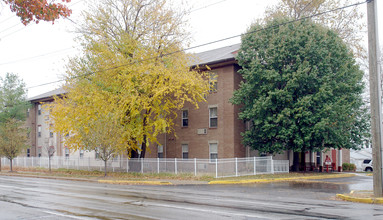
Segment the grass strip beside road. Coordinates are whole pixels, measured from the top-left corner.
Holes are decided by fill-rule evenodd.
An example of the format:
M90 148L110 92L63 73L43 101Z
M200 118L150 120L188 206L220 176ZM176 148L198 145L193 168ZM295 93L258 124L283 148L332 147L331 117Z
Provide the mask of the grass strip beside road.
M302 176L288 177L274 178L256 179L252 179L232 180L214 180L209 182L209 184L248 184L259 183L280 182L291 181L308 180L321 179L340 178L351 177L356 175L354 174L345 173L341 174L337 174L317 175Z
M149 181L131 180L98 180L99 183L115 184L130 185L172 185L172 183L167 181Z
M109 183L118 184L147 184L145 185L154 184L161 184L161 182L166 182L174 184L223 184L238 184L263 183L280 181L296 181L345 177L355 175L348 173L328 173L306 172L281 173L279 174L263 174L248 176L232 177L228 177L216 179L213 175L203 175L195 176L189 173L172 174L170 173L137 173L115 172L108 172L105 178L103 171L90 171L67 169L53 169L50 173L48 169L42 168L26 168L14 167L17 172L9 173L7 167L3 167L3 170L0 174L3 175L13 175L33 177L65 179L71 180L94 181L105 180Z

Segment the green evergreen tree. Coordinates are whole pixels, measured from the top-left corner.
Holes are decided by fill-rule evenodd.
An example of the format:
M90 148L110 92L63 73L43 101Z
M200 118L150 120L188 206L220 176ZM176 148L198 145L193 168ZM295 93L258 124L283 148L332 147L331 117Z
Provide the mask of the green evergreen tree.
M19 154L26 146L26 142L27 130L25 127L26 112L30 105L27 99L26 93L25 84L22 80L20 80L16 74L7 73L5 78L0 78L0 148L0 155L4 156L10 160L11 168L12 172L12 160L19 155Z
M279 153L285 150L291 150L295 152L320 151L326 148L358 148L369 135L369 120L361 96L364 86L362 81L363 73L357 65L349 48L335 32L310 21L294 22L284 25L278 25L289 20L283 19L267 21L264 25L254 24L242 38L242 45L237 57L239 65L243 68L239 71L244 80L231 99L232 103L243 106L238 118L250 122L250 129L242 133L243 139L243 144L261 152ZM264 28L267 28L263 31L257 31Z
M25 84L21 79L20 80L17 74L7 73L5 77L0 79L0 123L5 123L8 119L13 118L23 121L26 119L26 112L30 105L27 99Z

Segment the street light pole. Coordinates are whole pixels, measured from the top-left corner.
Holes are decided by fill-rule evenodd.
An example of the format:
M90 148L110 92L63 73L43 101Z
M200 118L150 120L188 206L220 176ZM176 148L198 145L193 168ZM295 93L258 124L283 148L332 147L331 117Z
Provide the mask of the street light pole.
M370 92L371 114L372 151L373 151L373 181L374 197L383 197L382 174L382 114L381 85L381 81L378 62L378 32L377 30L378 26L376 16L376 0L368 0L367 5L368 33L368 41L369 63L369 74Z

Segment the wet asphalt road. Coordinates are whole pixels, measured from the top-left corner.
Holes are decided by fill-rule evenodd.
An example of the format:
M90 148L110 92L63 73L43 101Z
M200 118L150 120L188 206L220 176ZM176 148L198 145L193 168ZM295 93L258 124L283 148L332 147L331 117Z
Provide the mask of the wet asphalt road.
M0 176L0 219L120 219L259 219L383 219L383 205L360 204L335 200L335 193L348 193L352 190L372 190L372 177L360 176L348 178L301 182L292 182L265 184L237 185L190 185L168 186L143 186L111 185L86 182L55 180L7 176Z

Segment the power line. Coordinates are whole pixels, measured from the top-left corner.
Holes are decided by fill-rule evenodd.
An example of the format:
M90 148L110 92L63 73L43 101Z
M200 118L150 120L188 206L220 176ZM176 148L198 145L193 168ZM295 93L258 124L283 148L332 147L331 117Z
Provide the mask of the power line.
M34 24L33 22L32 24L31 24L27 26L25 26L17 30L5 35L1 37L0 38L1 39L5 38L13 34L25 29L26 28Z
M62 51L63 50L59 50L57 51L53 51L47 54L38 55L31 57L19 60L7 62L5 63L0 63L0 65L4 65L9 64L20 62L31 59L34 59L38 57L42 57L47 55ZM198 8L194 10L190 11L190 13L192 13L199 10L208 8L209 7L216 5L223 2L228 1L226 0L221 0L221 1L210 4L203 7ZM77 22L74 21L68 17L64 18L64 19L68 20L76 25L78 25ZM73 6L81 2L86 1L87 0L80 0L76 2L71 4L70 6ZM25 28L24 26L22 29L16 31L4 36L3 38L13 34ZM8 29L6 29L2 31L0 31L0 33L5 31ZM17 25L11 26L13 27L18 25L20 24L15 24ZM71 48L66 48L68 49L63 49L66 50ZM12 18L11 16L10 18ZM7 28L9 29L11 28ZM0 38L1 40L1 36Z
M198 8L195 9L190 11L190 13L192 13L199 10L205 9L211 6L219 4L228 0L221 0L221 1L210 4L202 7Z
M11 16L7 18L2 21L0 21L0 24L4 23L4 22L9 20L13 18L15 16Z
M0 63L0 67L2 65L12 64L13 63L21 62L37 58L53 54L58 53L64 51L75 49L76 48L70 47L72 48L67 48L47 53L38 55L31 57L21 59L7 62L3 63Z
M340 10L343 10L350 7L354 7L368 2L370 0L365 0L367 1L360 2L334 9L319 13L301 18L282 23L265 28L261 28L253 31L242 34L236 35L229 37L217 40L202 44L194 46L184 49L172 52L162 55L163 56L169 56L174 54L188 51L194 49L217 43L236 38L241 37L245 35L256 33L258 32L276 28L282 26L296 22L305 20L318 16L333 12ZM143 62L159 58L157 57L151 57L146 59L135 61L125 64L108 68L106 69L95 71L87 73L77 76L70 78L74 79L87 76L92 75L96 73L108 71L122 67L132 65L136 63L137 63ZM29 89L56 83L61 82L66 80L56 80L58 81L50 82L26 88Z

